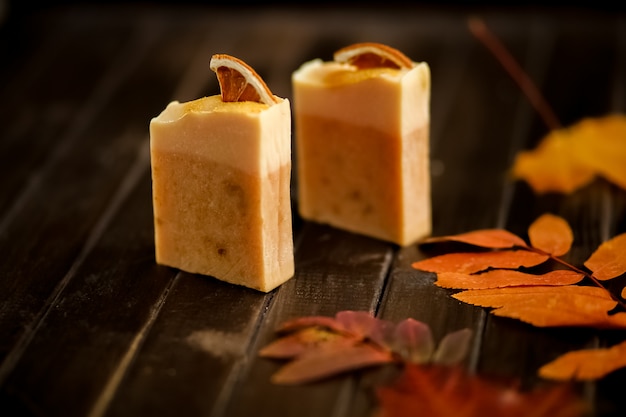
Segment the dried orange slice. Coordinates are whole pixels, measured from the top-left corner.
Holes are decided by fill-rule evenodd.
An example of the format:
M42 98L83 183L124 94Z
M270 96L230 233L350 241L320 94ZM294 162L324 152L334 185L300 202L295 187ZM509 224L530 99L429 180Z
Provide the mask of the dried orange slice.
M277 103L278 99L274 96L268 87L255 70L243 61L235 57L225 54L214 54L211 59L210 64L210 69L216 73L220 87L222 100L225 102L231 102L252 101L271 105Z
M377 68L394 68L399 69L404 68L409 69L414 66L413 62L408 57L398 50L384 44L369 42L353 44L340 49L334 53L334 61L341 63L347 63L355 66L360 69Z

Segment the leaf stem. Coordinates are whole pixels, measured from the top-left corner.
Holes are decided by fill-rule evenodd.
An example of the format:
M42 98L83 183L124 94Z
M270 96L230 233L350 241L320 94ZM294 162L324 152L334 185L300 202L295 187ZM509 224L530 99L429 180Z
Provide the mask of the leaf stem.
M545 255L549 256L549 258L574 271L583 275L588 278L597 286L601 288L607 292L614 301L626 312L626 304L620 297L616 295L605 286L592 274L588 273L581 269L551 254L529 245L527 248L532 251Z
M543 119L549 129L556 130L562 126L555 114L531 79L496 36L488 29L482 19L475 17L471 17L468 22L469 28L472 34L484 44L492 53L518 85L537 112Z

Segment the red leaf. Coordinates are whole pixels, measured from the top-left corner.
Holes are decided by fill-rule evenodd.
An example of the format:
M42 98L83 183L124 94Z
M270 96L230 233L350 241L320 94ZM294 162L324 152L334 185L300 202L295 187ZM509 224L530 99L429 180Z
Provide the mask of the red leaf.
M554 256L561 256L567 253L570 249L574 239L572 230L566 220L558 216L550 214L543 214L531 224L528 231L530 243L534 247Z
M522 266L529 267L538 265L549 259L549 255L539 254L534 252L523 250L505 250L501 251L494 251L470 253L451 253L437 256L413 263L413 268L436 273L447 272L470 273L474 273L485 270L489 268L518 268Z
M449 366L461 363L465 358L470 348L470 344L472 337L472 331L469 329L460 329L462 330L447 334L440 343L433 357L433 362L440 365L447 365Z
M406 361L414 363L427 363L431 358L434 351L434 342L430 328L425 324L410 318L402 321L397 325L394 335L394 341L391 347L394 352L398 354Z
M286 359L299 356L313 349L316 349L323 345L330 345L334 344L345 345L347 339L353 344L357 343L359 339L330 331L326 329L317 327L309 327L300 329L289 335L276 340L263 348L259 352L260 356L270 358L279 358Z
M341 311L336 314L336 320L346 331L363 339L368 338L380 343L384 338L387 331L394 327L393 323L374 317L372 314L362 311L353 311L347 310L345 311Z
M510 385L499 384L486 378L467 374L459 367L429 367L408 365L399 379L391 386L379 388L377 392L380 407L380 411L377 417L413 417L417 416L440 417L475 417L496 416L519 417L573 417L582 416L587 409L585 403L575 395L567 384L528 392L523 392Z
M340 332L345 330L343 326L332 317L322 316L308 316L297 318L283 322L277 329L278 332L291 332L299 329L316 326L319 327L324 327Z
M343 345L337 344L310 352L285 365L272 376L272 382L279 384L302 384L345 372L364 368L369 366L393 362L393 355L389 352L378 349L368 344L351 345L347 343Z
M588 268L593 272L593 276L600 280L608 280L626 273L626 233L623 233L601 244L598 248L584 264Z
M290 320L280 327L281 331L292 330L291 334L285 335L261 349L259 355L268 358L293 360L277 373L274 381L280 383L302 383L358 368L395 361L427 363L433 359L434 344L430 328L426 324L410 318L404 320L396 325L388 321L376 318L367 312L349 311L340 311L332 320L325 320L318 316L306 317ZM467 352L466 344L469 337L466 330L449 335L444 338L438 350L438 360L443 362L460 361Z
M500 229L483 229L455 235L451 235L439 237L432 237L428 238L423 242L427 243L447 241L456 241L486 248L499 249L518 247L527 247L527 246L524 240L518 236L506 230Z
M556 270L543 274L532 274L514 270L496 269L477 274L464 274L452 272L443 272L438 274L435 284L444 288L481 289L513 287L511 286L549 285L554 286L571 285L579 282L584 278L584 274L568 270Z

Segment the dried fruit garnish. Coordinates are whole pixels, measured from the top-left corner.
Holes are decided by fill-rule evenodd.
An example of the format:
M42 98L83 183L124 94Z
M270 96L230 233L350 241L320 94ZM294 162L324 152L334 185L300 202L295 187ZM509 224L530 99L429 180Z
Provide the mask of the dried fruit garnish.
M399 69L404 68L409 69L413 67L413 62L406 55L394 48L383 44L370 42L364 42L350 45L340 49L334 53L334 61L341 63L348 63L355 66L360 69L377 68L394 68Z
M278 99L274 96L266 84L253 68L238 58L225 54L216 54L211 57L210 67L217 75L221 91L222 100L225 102L234 102L251 101L271 105L277 103Z

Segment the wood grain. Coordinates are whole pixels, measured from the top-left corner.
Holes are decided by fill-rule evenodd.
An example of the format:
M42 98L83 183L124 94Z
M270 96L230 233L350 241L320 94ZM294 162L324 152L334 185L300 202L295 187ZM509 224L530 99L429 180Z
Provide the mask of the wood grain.
M267 294L154 264L148 124L171 100L186 101L219 91L208 65L212 53L230 53L253 65L275 94L291 98L290 74L308 59L330 59L334 50L356 41L379 41L398 48L414 60L428 62L432 70L431 150L434 235L442 235L500 226L524 237L530 223L544 211L560 215L571 223L576 240L567 260L580 265L602 241L626 230L626 193L601 179L570 195L536 195L524 183L512 181L507 172L517 151L535 146L548 129L510 76L467 28L467 17L480 14L536 83L564 126L586 117L626 111L626 17L622 14L562 10L441 8L413 6L373 9L285 7L245 8L132 4L81 5L44 9L9 20L0 29L0 94L2 98L0 145L0 289L0 416L163 416L371 416L376 407L375 388L395 376L395 368L372 369L303 386L279 386L269 380L282 362L258 357L258 350L276 338L276 327L285 320L306 315L332 315L342 310L363 310L394 322L409 317L429 323L436 340L459 328L471 328L475 337L466 365L471 371L515 379L528 388L544 383L536 375L537 368L562 353L575 348L612 345L624 339L624 333L584 329L538 329L513 320L493 317L485 310L455 301L448 290L433 286L434 274L414 270L410 264L429 255L429 248L414 245L405 248L300 219L297 212L295 168L292 180L296 273L293 279ZM595 384L578 384L576 388L595 408L595 417L625 414L621 391L626 375L621 369Z

